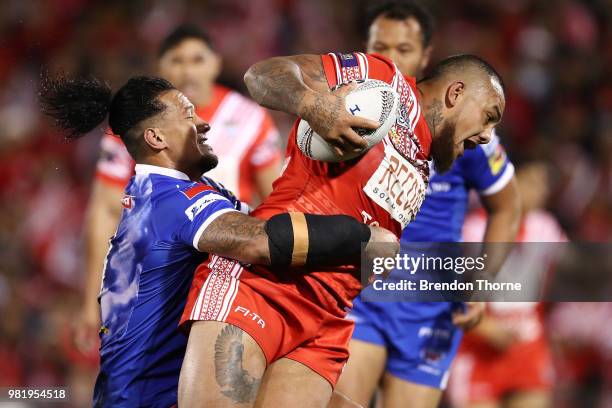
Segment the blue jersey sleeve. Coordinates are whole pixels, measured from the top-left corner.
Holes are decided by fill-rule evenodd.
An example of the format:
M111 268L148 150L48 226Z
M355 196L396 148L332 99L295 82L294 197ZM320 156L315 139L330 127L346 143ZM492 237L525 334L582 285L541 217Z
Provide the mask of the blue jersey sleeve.
M465 151L464 156L459 159L461 171L469 187L473 188L478 191L480 195L491 195L496 193L503 189L513 177L514 173L514 167L509 160L505 151L498 137L494 132L491 141L485 145L479 145L474 149Z
M218 190L210 185L202 183L193 183L185 187L168 192L157 203L158 213L161 218L157 223L161 228L166 230L172 236L172 240L198 249L198 242L203 232L217 217L228 212L239 210L240 202L231 200Z

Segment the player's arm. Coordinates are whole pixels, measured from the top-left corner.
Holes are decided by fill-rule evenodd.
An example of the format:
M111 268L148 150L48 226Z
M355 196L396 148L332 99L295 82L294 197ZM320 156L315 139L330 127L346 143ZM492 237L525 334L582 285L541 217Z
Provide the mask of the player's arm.
M483 238L483 251L487 254L486 273L491 277L497 273L505 261L511 249L510 243L515 241L520 222L521 212L521 206L520 195L514 174L514 167L508 158L498 136L493 134L491 142L486 145L481 145L466 155L462 165L462 170L466 179L471 186L478 190L481 201L487 212L488 219Z
M335 146L337 154L342 155L343 151L348 152L367 148L367 142L356 133L353 128L377 129L380 123L352 115L345 109L345 95L353 88L347 85L331 92L320 55L296 55L298 56L276 57L261 61L250 67L245 74L244 80L253 99L263 106L272 109L296 115L306 120L314 131L320 135L329 143Z
M519 228L521 213L521 204L520 195L515 176L513 176L506 186L495 194L480 196L488 215L488 221L483 240L486 242L514 242Z
M340 265L359 259L362 243L377 242L388 242L396 253L399 249L397 238L390 232L380 227L370 227L357 221L351 217L343 215L315 215L299 213L284 213L276 215L266 221L251 217L236 211L231 211L218 216L204 231L198 241L198 250L213 253L248 263L270 265L275 267L327 265ZM377 250L368 244L365 249L366 253Z
M521 206L520 195L515 176L513 176L505 187L496 193L488 195L481 195L481 200L488 214L488 219L484 237L483 239L484 243L483 251L487 254L487 274L494 275L500 270L511 250L512 245L504 245L500 243L511 243L515 241L520 223L521 213Z

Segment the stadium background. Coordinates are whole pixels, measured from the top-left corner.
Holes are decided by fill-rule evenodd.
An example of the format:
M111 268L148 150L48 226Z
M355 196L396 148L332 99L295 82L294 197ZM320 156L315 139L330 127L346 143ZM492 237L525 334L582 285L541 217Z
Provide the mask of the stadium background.
M186 20L200 24L210 32L216 49L224 58L221 82L244 92L242 76L248 65L267 56L363 49L362 1L340 0L310 0L110 1L65 0L31 1L0 1L0 349L0 386L69 385L74 406L87 406L96 365L95 357L80 355L72 345L70 327L79 308L79 290L83 282L82 228L101 132L71 144L65 144L40 113L35 100L41 67L76 75L94 73L117 87L134 74L155 72L156 47L163 36L177 24ZM508 87L508 104L499 133L513 161L528 157L544 160L550 166L551 194L548 207L558 218L572 240L612 241L612 0L577 1L567 0L463 0L459 1L424 1L437 20L434 58L465 51L483 56L500 71ZM605 334L612 317L612 305L595 304L579 309L574 318L556 319L548 328L557 359L556 406L612 406L612 336ZM274 113L281 134L287 134L292 118ZM560 334L580 332L579 338Z

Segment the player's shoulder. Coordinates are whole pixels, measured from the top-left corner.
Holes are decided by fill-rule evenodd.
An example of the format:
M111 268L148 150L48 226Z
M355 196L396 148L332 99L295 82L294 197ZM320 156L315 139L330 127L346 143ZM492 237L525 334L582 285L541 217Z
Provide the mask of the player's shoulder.
M159 178L152 174L153 186L153 191L151 197L154 210L164 218L164 223L174 220L182 220L185 214L189 219L213 203L220 201L231 202L236 206L224 192L220 191L218 187L205 182L200 182L181 180L174 180L167 178Z

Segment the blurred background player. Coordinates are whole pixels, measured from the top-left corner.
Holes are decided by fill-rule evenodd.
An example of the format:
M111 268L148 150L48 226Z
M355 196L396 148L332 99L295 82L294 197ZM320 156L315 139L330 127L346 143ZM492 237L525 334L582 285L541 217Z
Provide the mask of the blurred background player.
M553 366L544 324L542 304L535 302L493 302L487 304L487 312L479 325L472 331L465 335L452 368L448 392L454 408L546 408L552 406L551 392L553 377ZM551 243L567 241L566 235L554 217L543 209L549 194L549 179L547 165L540 161L528 161L517 168L517 180L522 202L521 222L516 241L526 243ZM517 277L524 282L531 282L530 287L538 288L538 280L543 280L554 263L554 247L549 244L522 245L511 254L499 273L502 281L504 275ZM467 216L462 234L466 242L481 242L487 223L485 214L480 210Z
M363 302L359 296L354 302L350 317L355 320L355 329L350 345L350 358L335 391L362 405L367 406L379 384L384 407L432 407L437 405L446 384L449 369L462 336L461 327L470 327L479 320L483 305L471 304L462 312L463 305L440 302L435 303ZM433 165L430 169L431 177L424 203L416 219L403 231L402 242L457 242L461 240L461 230L467 209L469 190L477 190L487 211L488 219L484 241L513 242L517 230L519 215L519 198L514 177L514 167L509 161L497 136L493 135L491 142L486 145L473 145L456 161L448 172L439 175ZM367 51L381 54L392 59L404 76L420 76L429 61L432 50L433 21L427 11L415 1L387 1L370 8L368 15Z
M279 175L281 156L278 133L267 111L237 92L215 83L221 68L221 58L215 51L207 34L197 26L181 25L176 28L160 43L158 57L158 74L168 80L188 97L196 105L197 114L212 125L207 140L221 159L218 167L207 175L222 183L229 190L235 192L241 201L251 204L257 203L270 193L273 180ZM108 241L115 231L121 211L120 204L124 189L134 170L134 163L120 139L112 134L106 134L102 140L102 150L89 203L86 231L86 280L81 318L76 331L76 344L84 351L92 351L97 343L97 333L99 329L99 308L97 298L99 290L103 260L108 249Z

